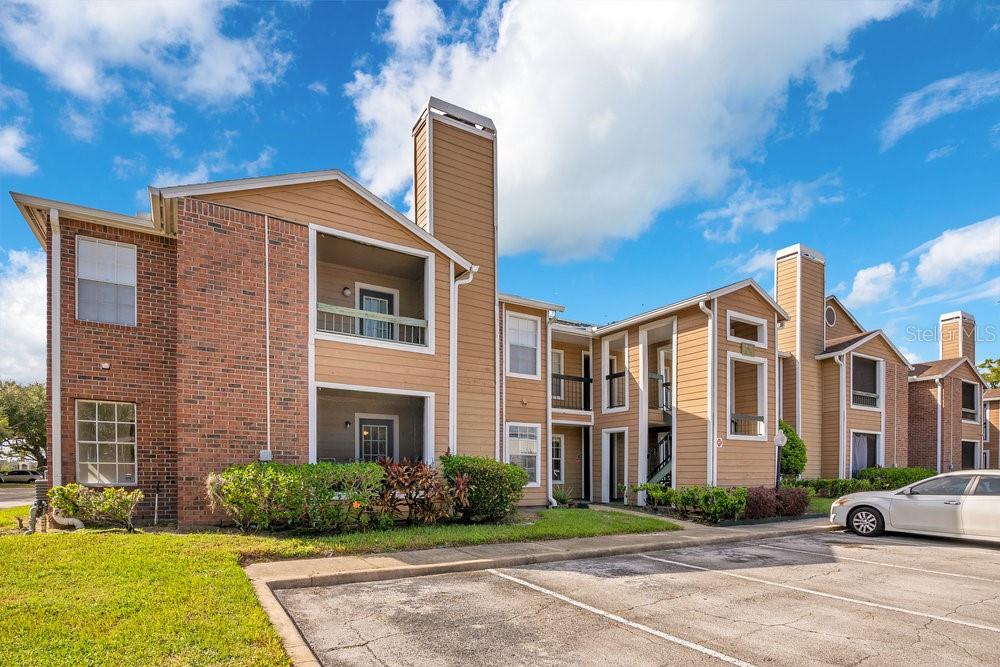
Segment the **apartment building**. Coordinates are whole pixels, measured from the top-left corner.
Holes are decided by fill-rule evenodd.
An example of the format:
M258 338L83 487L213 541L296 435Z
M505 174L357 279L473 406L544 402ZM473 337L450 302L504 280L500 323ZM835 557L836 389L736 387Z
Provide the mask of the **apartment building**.
M1000 468L1000 389L996 388L985 389L983 396L982 460L984 468Z
M13 192L17 206L48 255L49 453L51 483L135 486L147 496L142 515L186 524L216 522L205 501L204 480L211 471L259 459L292 462L374 460L383 457L434 460L447 452L493 457L519 465L528 472L525 505L550 504L557 485L573 497L606 502L621 498L623 487L648 480L676 486L772 484L778 463L774 441L781 416L798 427L809 445L809 476L847 476L864 465L906 465L906 362L882 331L865 331L838 300L825 296L823 256L798 244L777 254L775 299L753 280L744 280L606 325L565 320L562 305L497 291L496 127L490 119L432 97L413 128L414 220L409 219L340 171L320 171L149 189L151 216L130 216Z
M941 315L939 321L939 359L915 364L909 378L910 426L911 436L909 453L912 464L946 472L958 469L976 469L996 466L996 456L985 446L989 433L985 413L989 404L984 397L985 384L976 368L976 319L969 313L958 311Z

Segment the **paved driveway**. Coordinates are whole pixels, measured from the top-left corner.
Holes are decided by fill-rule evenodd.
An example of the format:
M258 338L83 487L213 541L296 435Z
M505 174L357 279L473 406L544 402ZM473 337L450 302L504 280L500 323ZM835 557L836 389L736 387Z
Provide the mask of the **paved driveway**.
M6 484L0 483L0 509L28 505L34 502L34 487L30 484Z
M500 664L703 665L925 665L1000 665L1000 549L948 541L894 536L868 541L843 532L735 544L372 583L280 590L276 593L324 665L496 665Z

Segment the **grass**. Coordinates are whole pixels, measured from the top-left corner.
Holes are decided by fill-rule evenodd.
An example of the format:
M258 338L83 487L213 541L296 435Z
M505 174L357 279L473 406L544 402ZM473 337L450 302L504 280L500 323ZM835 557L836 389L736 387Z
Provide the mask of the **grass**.
M0 664L145 665L286 665L290 663L239 565L247 561L378 552L435 547L672 530L678 526L657 518L596 510L554 509L525 515L520 523L476 526L454 525L427 526L333 536L243 535L234 533L158 531L129 535L113 530L0 536L0 595L5 610L0 616ZM27 516L27 507L0 511L0 531L14 528L14 515Z
M824 513L828 514L830 511L832 503L836 500L835 498L814 496L810 501L809 507L807 511L810 513Z

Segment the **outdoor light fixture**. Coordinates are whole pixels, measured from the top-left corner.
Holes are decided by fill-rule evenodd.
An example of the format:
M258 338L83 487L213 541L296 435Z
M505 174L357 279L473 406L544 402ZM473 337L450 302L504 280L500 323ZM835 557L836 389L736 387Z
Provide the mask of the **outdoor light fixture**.
M345 287L342 289L342 293L344 297L350 297L352 293L350 287Z
M344 422L344 426L345 430L349 430L351 427L351 423L348 419Z

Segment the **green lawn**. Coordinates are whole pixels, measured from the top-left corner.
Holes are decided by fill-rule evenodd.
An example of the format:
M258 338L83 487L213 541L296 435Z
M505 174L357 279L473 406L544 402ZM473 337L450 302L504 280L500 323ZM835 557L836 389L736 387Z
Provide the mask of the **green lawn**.
M486 526L441 525L335 536L255 536L221 532L150 532L128 535L118 531L85 530L80 532L0 536L0 599L4 600L0 622L0 664L61 665L285 665L289 663L239 564L246 561L387 551L445 546L672 530L678 527L658 518L596 510L553 509L525 516L521 522ZM14 527L13 515L27 516L27 507L0 511L0 532Z
M810 501L808 512L811 513L829 513L833 502L834 502L835 498L822 497L814 496Z

